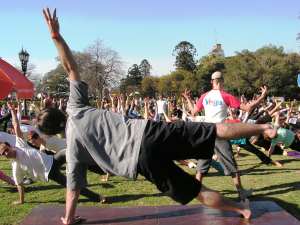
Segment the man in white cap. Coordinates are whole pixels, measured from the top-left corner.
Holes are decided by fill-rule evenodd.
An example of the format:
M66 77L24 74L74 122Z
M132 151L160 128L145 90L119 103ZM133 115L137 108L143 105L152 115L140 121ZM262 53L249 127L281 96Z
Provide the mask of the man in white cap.
M218 123L223 122L227 117L228 108L238 108L244 111L249 112L253 110L265 97L267 93L267 88L262 86L261 91L261 96L256 100L248 104L242 103L235 97L228 93L223 90L224 80L221 71L216 71L211 75L211 79L212 89L201 96L194 106L190 100L189 95L186 91L183 95L187 100L189 104L190 109L192 109L192 114L194 115L204 109L205 113L205 122ZM233 155L232 147L229 141L226 140L216 139L215 146L215 153L220 161L224 167L225 175L231 175L233 179L234 184L238 192L240 199L243 200L251 195L251 191L243 189L238 171L236 162ZM201 159L198 161L196 178L201 182L204 176L208 171L210 167L212 161L211 159L203 160Z

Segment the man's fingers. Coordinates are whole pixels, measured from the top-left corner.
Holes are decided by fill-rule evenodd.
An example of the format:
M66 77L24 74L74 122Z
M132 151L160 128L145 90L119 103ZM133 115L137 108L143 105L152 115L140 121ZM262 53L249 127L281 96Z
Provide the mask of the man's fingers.
M43 13L46 21L50 20L49 19L49 18L45 9L43 9Z
M53 14L53 18L55 21L57 17L56 16L56 9L55 7Z
M48 16L48 20L52 20L51 13L49 8L46 8Z

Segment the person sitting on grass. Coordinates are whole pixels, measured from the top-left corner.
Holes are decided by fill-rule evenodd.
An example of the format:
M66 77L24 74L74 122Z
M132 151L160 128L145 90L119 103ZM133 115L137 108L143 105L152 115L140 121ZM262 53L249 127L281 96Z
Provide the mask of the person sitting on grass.
M19 200L14 202L14 204L24 204L24 194L23 179L25 175L30 178L34 180L48 181L50 179L65 187L66 185L66 177L60 171L61 167L65 162L65 155L63 150L53 156L45 154L45 153L38 151L34 148L30 147L23 139L23 134L20 128L16 113L15 108L12 103L7 103L11 111L13 125L16 136L16 145L12 146L6 142L0 142L0 155L12 160L12 171L14 182L17 187L19 194ZM86 188L83 188L81 194L89 199L89 200L97 202L101 202L103 197L101 195L97 194Z
M180 121L175 123L157 122L141 119L127 119L119 114L94 108L88 102L88 85L81 80L78 68L71 51L60 33L58 20L55 9L53 15L48 8L43 10L44 16L54 43L58 51L61 62L69 78L70 88L70 93L67 107L68 119L65 125L65 119L57 109L42 111L37 117L37 125L40 131L48 135L54 135L62 130L66 129L67 149L66 154L68 171L67 176L66 211L61 220L63 224L74 224L79 220L75 215L79 194L86 185L86 168L93 160L103 169L113 174L130 178L136 179L138 174L142 175L148 180L156 185L159 190L181 204L186 204L195 198L207 206L219 209L233 211L241 214L248 219L251 215L248 200L242 203L234 202L224 198L218 193L207 188L192 176L176 165L173 160L196 159L208 159L212 157L216 138L225 139L231 139L263 133L272 138L276 131L268 124L254 125L250 124L196 123L187 123Z

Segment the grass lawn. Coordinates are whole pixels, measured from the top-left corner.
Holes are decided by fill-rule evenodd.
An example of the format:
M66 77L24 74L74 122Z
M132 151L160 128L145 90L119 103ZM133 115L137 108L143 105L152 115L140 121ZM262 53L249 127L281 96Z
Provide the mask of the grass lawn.
M278 159L285 164L282 169L274 166L269 166L261 165L255 156L242 150L242 156L238 160L239 167L243 176L242 181L245 188L250 188L254 189L254 194L251 200L269 200L274 201L300 220L300 160L288 157L274 156L274 159ZM103 205L87 202L82 197L79 205L87 205L91 206L96 205L100 207L129 206L171 205L176 203L167 197L160 195L155 186L148 182L142 177L138 177L138 181L133 181L118 177L111 177L108 183L100 182L99 176L89 173L88 177L89 183L89 187L93 190L106 196L111 204ZM25 204L17 206L12 205L13 201L17 200L18 194L15 188L7 185L0 181L0 224L17 224L35 207L41 204L64 204L64 189L57 185L53 182L45 183L38 182L26 187L25 194ZM204 184L211 188L221 191L226 196L233 199L237 199L237 195L233 187L232 181L230 177L219 176L214 169L211 169L209 176L204 179ZM9 174L11 174L9 161L2 158L0 160L0 169ZM199 203L195 200L189 204L196 204ZM195 173L195 170L187 169L191 173Z

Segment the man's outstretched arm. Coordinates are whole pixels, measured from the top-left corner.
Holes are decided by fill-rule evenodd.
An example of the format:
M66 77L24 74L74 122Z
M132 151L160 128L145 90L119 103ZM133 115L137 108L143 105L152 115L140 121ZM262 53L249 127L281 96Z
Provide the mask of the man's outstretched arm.
M52 39L54 42L58 51L59 56L62 64L69 77L70 80L80 80L80 77L77 66L71 51L59 32L59 24L58 19L56 16L56 8L51 15L49 8L45 8L47 9L43 9L43 13L49 29ZM78 190L73 191L67 189L66 202L66 209L65 216L61 218L62 224L72 224L76 223L79 218L78 216L76 219L75 215L77 203L80 191Z
M58 51L59 56L62 64L69 77L70 80L80 80L80 76L78 70L77 65L75 61L71 51L63 38L59 32L59 24L58 19L56 15L56 9L54 9L52 16L49 8L47 8L42 10L49 29L52 39L53 40Z

